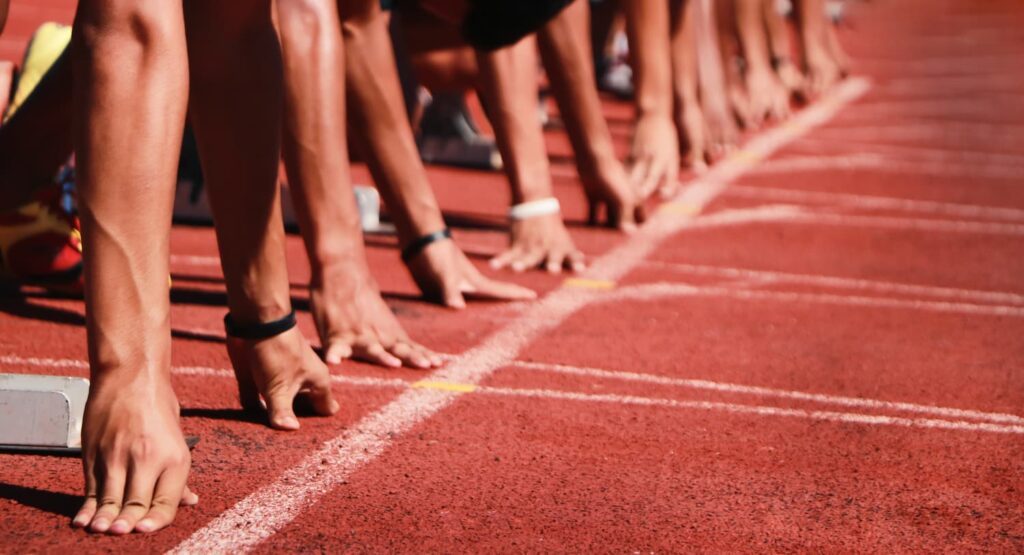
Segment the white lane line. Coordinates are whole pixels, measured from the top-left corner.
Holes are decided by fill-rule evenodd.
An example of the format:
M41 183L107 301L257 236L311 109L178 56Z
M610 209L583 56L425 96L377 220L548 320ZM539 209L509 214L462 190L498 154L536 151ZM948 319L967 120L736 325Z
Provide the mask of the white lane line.
M764 291L745 289L732 289L720 287L696 286L670 282L654 283L622 287L606 293L594 302L641 301L654 301L665 298L682 297L719 297L750 301L766 301L788 303L829 304L827 305L926 311L942 313L1020 318L1024 317L1024 306L1009 306L909 299L902 299L821 293L805 293L774 291Z
M889 424L944 429L1012 433L1024 433L1024 418L1016 415L873 399L830 395L694 379L674 378L656 375L556 364L516 361L508 365L524 369L623 381L637 382L771 398L776 398L869 409L919 413L959 420L931 419L913 419L857 413L812 411L770 406L704 401L679 400L615 394L594 394L548 389L529 389L483 386L437 381L439 387L447 386L456 391L548 399L647 405L709 410L776 416L789 416L866 424ZM343 385L361 387L407 389L414 386L415 382L394 378L390 379L365 376L332 375L332 382ZM77 360L7 356L0 356L0 364L15 366L27 365L60 368L87 369L87 362ZM231 370L188 366L172 368L174 375L232 380L235 376ZM994 428L965 420L980 420L1000 427Z
M186 553L248 551L289 523L308 507L347 478L352 471L379 455L395 437L451 404L457 398L458 392L419 388L404 392L383 408L369 415L351 429L324 444L295 467L284 472L277 480L254 492L183 541L172 551ZM429 380L474 385L516 358L520 350L542 334L557 327L566 318L595 299L598 292L563 287L531 305L524 313L446 367L427 375ZM730 158L715 166L701 179L686 188L676 201L699 210L718 195L728 183L743 173L752 165L831 118L839 109L864 94L870 86L865 79L850 79L836 87L830 95L799 113L787 123L751 140L743 150L744 155ZM594 262L582 278L614 280L634 268L662 241L687 226L691 218L661 210L619 247Z
M873 154L883 156L890 159L900 157L904 160L925 163L957 163L981 165L997 165L1014 168L1024 167L1024 155L966 149L962 147L952 148L937 148L890 144L880 144L873 142L863 142L843 139L811 138L803 138L793 147L806 150L811 146L817 151L831 149L840 155L854 150L861 154ZM821 152L814 152L815 155L825 154Z
M218 256L191 255L177 254L170 254L170 264L173 265L196 266L201 267L213 267L220 268L220 260Z
M1024 173L1024 165L1014 165L963 163L940 161L909 161L879 154L861 153L852 155L823 155L793 156L772 160L752 170L752 174L777 174L781 173L846 170L873 171L891 173L945 177L968 177L976 179L1010 179L1019 180Z
M646 406L655 406L725 412L737 414L752 414L761 416L788 417L844 423L867 425L883 425L1010 434L1024 434L1024 426L1019 425L923 418L910 418L842 412L807 410L800 409L706 401L690 401L611 394L590 394L541 389L535 390L480 387L479 392L499 395L592 402L600 402Z
M791 283L830 288L852 289L882 293L894 293L956 299L988 303L999 303L1024 305L1024 295L1007 292L954 288L831 276L780 272L731 267L726 267L667 262L647 261L644 265L649 267L672 270L688 274L735 278L766 278L778 283Z
M762 397L785 399L867 409L910 412L957 419L980 420L1001 423L1024 424L1024 417L1011 414L980 411L894 401L806 392L697 379L676 378L649 374L547 363L518 361L511 366L529 370L567 374L594 378L646 383L700 390L705 390Z
M914 231L919 231L1016 236L1024 236L1024 224L981 222L962 220L945 220L922 218L899 217L813 212L796 212L778 220L786 223L841 226Z
M732 185L725 195L748 198L782 200L792 202L807 202L822 203L854 208L892 210L926 214L956 216L966 218L991 219L1024 222L1024 210L1019 209L959 203L942 202L890 197L877 196L756 186Z

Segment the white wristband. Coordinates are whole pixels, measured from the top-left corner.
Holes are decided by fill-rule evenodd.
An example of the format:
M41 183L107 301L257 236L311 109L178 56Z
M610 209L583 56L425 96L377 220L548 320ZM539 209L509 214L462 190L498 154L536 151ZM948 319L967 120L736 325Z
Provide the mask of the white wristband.
M537 200L514 205L509 209L508 214L509 218L516 221L530 219L537 217L560 213L560 204L557 198L553 197Z

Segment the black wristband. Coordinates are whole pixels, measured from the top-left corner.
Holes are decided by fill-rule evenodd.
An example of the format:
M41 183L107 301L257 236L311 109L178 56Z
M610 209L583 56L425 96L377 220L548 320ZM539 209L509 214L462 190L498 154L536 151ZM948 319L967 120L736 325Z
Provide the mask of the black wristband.
M419 237L402 249L401 254L402 261L407 263L418 255L428 246L433 243L452 238L450 228L445 228L441 230Z
M260 340L270 338L281 334L295 327L296 325L296 314L293 309L290 313L280 319L269 322L245 325L239 325L232 319L230 313L226 314L224 318L224 323L226 332L229 337L251 340Z

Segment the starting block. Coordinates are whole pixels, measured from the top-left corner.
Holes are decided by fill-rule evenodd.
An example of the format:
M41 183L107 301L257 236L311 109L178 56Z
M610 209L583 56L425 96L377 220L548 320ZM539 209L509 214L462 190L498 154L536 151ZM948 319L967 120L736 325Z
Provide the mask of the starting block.
M81 435L84 410L89 391L89 380L84 378L21 374L0 374L0 453L14 453L76 456L81 453ZM190 449L199 441L197 437L189 437L185 439Z

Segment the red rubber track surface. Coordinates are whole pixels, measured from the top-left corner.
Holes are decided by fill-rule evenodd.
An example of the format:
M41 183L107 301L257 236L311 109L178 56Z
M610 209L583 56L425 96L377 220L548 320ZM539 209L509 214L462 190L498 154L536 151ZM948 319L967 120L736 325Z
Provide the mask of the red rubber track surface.
M873 80L868 93L734 181L693 219L615 283L598 283L594 300L555 322L449 405L394 435L337 483L299 504L286 493L272 507L299 507L254 548L263 552L639 551L1024 551L1024 80L1019 71L1024 9L1012 0L879 0L850 3L849 24L840 31L858 74ZM175 228L172 239L174 364L180 370L173 377L187 433L201 435L190 480L202 503L181 511L174 527L153 535L109 539L69 528L83 483L77 460L0 456L0 551L165 551L222 521L217 518L343 433L354 433L398 395L424 374L347 362L333 369L343 409L335 419L307 419L296 433L275 433L239 413L233 382L214 371L228 367L219 321L226 307L212 230L204 228ZM82 302L7 292L0 299L0 371L85 375L85 344ZM462 354L531 315L528 305L482 304L458 313L420 302L389 238L370 238L369 260L389 302L414 338L445 353ZM433 167L430 176L460 243L480 266L503 245L507 195L501 175ZM14 1L0 57L17 60L32 29L44 19L70 21L70 1ZM302 329L315 338L305 305L308 270L299 238L289 237L289 259ZM628 240L610 231L571 226L578 245L595 258ZM570 221L580 221L586 210L575 178L558 177L555 188ZM550 295L566 290L563 276L500 274ZM628 138L629 106L609 100L606 105L620 149ZM548 133L557 176L574 175L562 132ZM230 550L232 532L211 543L189 544ZM238 537L260 522L234 519ZM370 182L365 168L356 167L357 179Z

